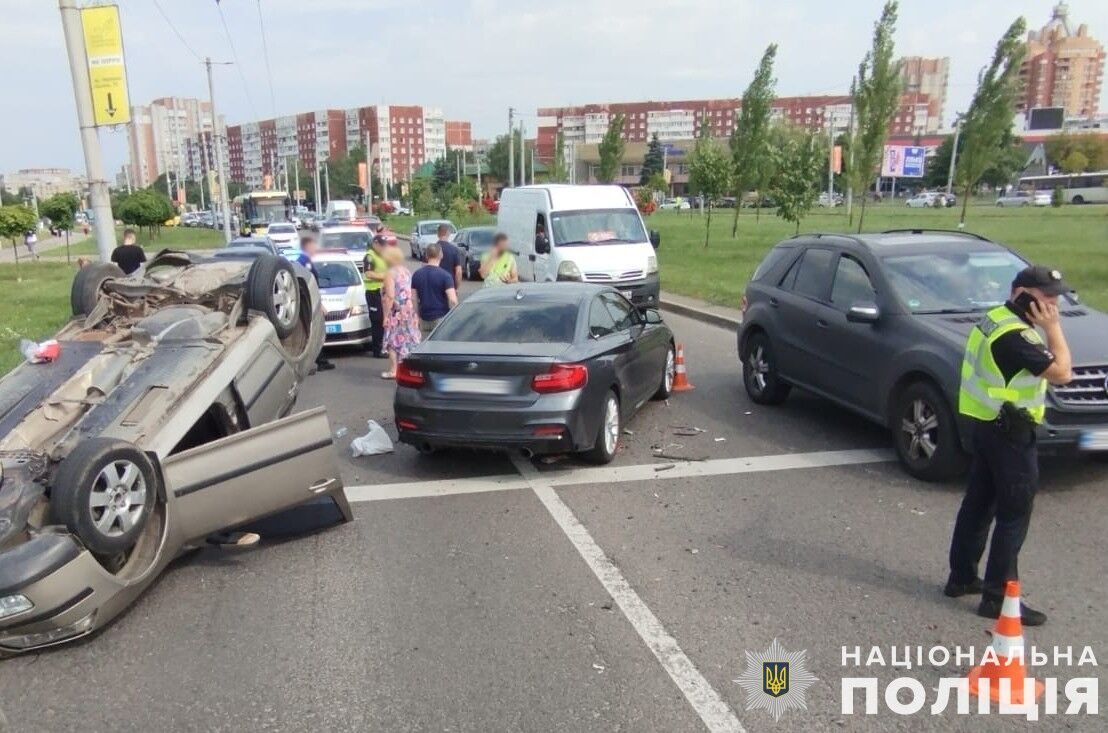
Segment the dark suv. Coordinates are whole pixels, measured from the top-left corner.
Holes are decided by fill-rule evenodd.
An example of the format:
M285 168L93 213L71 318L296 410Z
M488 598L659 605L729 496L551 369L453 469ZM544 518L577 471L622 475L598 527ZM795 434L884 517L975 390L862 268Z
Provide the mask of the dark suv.
M961 232L902 230L855 236L832 234L803 235L777 243L756 270L743 298L744 321L737 338L746 391L759 404L781 404L793 385L814 392L893 430L896 450L908 473L925 480L942 480L963 472L967 464L968 432L956 409L963 352L968 333L988 309L1007 300L1012 279L1028 263L1006 247L979 236ZM1067 385L1050 387L1045 421L1039 432L1041 447L1108 450L1108 316L1080 304L1075 293L1062 298L1063 327L1073 355L1074 379Z

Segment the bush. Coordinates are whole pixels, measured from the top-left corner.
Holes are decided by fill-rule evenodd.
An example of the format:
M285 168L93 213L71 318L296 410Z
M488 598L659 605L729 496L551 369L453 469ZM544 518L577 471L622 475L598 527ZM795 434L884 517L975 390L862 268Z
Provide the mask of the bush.
M1051 201L1051 206L1056 208L1061 207L1064 203L1064 195L1062 186L1057 186L1052 190Z
M467 201L460 197L455 197L451 202L448 211L450 218L455 221L464 219L469 212Z

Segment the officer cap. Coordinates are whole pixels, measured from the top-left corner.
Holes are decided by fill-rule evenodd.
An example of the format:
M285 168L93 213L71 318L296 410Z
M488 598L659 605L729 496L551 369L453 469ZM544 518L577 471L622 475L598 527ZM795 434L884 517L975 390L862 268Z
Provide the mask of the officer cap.
M1041 290L1048 295L1060 295L1071 291L1072 289L1063 279L1062 274L1057 270L1043 266L1031 265L1020 271L1013 280L1012 287L1033 287Z

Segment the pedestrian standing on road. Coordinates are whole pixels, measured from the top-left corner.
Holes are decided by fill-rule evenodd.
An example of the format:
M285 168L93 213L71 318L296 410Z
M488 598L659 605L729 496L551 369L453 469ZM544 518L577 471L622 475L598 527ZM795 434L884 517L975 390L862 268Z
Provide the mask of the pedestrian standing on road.
M412 289L415 293L421 334L424 340L439 322L458 302L454 279L440 267L442 252L437 242L428 245L425 252L427 263L412 276Z
M1066 384L1072 377L1070 352L1059 321L1058 297L1070 290L1057 270L1030 265L1015 276L1009 301L988 311L970 333L965 353L959 399L959 412L972 420L972 460L967 489L956 520L950 550L950 575L943 593L950 597L982 593L977 615L989 618L1000 617L1006 581L1018 579L1018 555L1028 530L1039 477L1036 431L1044 416L1047 384ZM1047 615L1021 604L1021 623L1033 627L1044 623ZM976 573L994 518L989 555L983 582ZM1035 327L1041 328L1047 337L1045 343Z
M319 247L318 239L314 233L308 232L301 237L300 250L296 257L296 261L310 271L318 284L318 272L314 265L313 258L318 253ZM321 350L316 360L317 371L326 371L335 369L335 364L328 359Z
M363 281L371 326L371 338L369 350L375 358L384 358L384 312L382 306L382 290L388 265L382 254L388 243L383 235L378 234L373 237L363 261Z
M509 243L507 235L503 233L497 233L494 238L492 247L485 254L482 259L479 272L484 281L484 287L495 286L510 283L515 283L519 281L516 261L513 254L508 247Z
M25 247L34 260L38 260L39 256L36 250L37 236L33 228L26 231L24 238Z
M126 275L130 275L141 267L147 261L144 249L136 243L137 239L135 229L128 228L123 231L122 243L114 249L111 255L111 261L117 265Z
M404 255L398 247L387 247L383 255L389 266L383 285L382 303L385 316L385 328L384 343L389 355L390 369L380 375L384 379L395 379L398 364L421 340L417 314L413 300L411 285L411 275L404 265Z
M442 258L439 266L453 278L456 290L460 290L462 278L462 260L460 252L455 244L449 241L450 227L445 224L440 224L437 229L438 244L442 253Z

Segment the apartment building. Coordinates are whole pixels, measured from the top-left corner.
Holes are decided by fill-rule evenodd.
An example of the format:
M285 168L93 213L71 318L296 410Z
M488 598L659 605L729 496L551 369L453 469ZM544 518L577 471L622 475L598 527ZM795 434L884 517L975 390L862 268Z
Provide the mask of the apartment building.
M131 184L138 187L148 186L161 175L169 170L173 175L188 176L188 140L194 140L202 133L213 133L213 128L210 102L195 98L166 97L153 100L149 105L132 106L132 121L128 126L128 143Z
M16 194L23 189L30 189L38 199L45 199L59 193L75 193L82 196L87 187L85 176L66 168L27 168L7 174L0 174L0 188L12 194Z
M227 157L230 180L255 188L261 187L267 179L274 180L281 173L289 170L294 159L299 159L301 166L312 170L317 163L343 155L347 152L346 113L342 110L329 109L228 126L227 131Z
M472 140L468 122L447 122L441 109L411 105L376 105L345 110L347 148L363 145L368 137L373 148L374 169L378 176L387 183L408 180L425 163L445 156L448 143L448 123L457 141Z
M1104 46L1089 35L1087 25L1081 24L1074 30L1068 16L1068 7L1063 1L1054 6L1051 20L1038 31L1029 31L1027 39L1027 54L1021 66L1020 75L1023 82L1022 94L1016 110L1025 114L1036 107L1062 107L1066 117L1096 117L1103 80L1106 56Z
M728 137L735 128L741 105L740 98L725 98L677 101L612 103L538 109L537 154L541 160L552 160L556 140L560 132L566 146L599 144L613 116L622 113L625 119L622 137L627 143L646 142L655 134L664 142L694 139L705 124L713 137ZM851 98L847 95L778 97L773 103L772 112L774 118L813 130L845 130L849 124ZM938 121L932 122L931 98L923 92L903 95L890 127L891 135L915 135L938 129Z
M944 118L949 80L950 58L946 57L929 58L918 56L901 58L901 75L905 96L912 97L923 95L929 99L929 106L925 133L934 133L940 129Z

